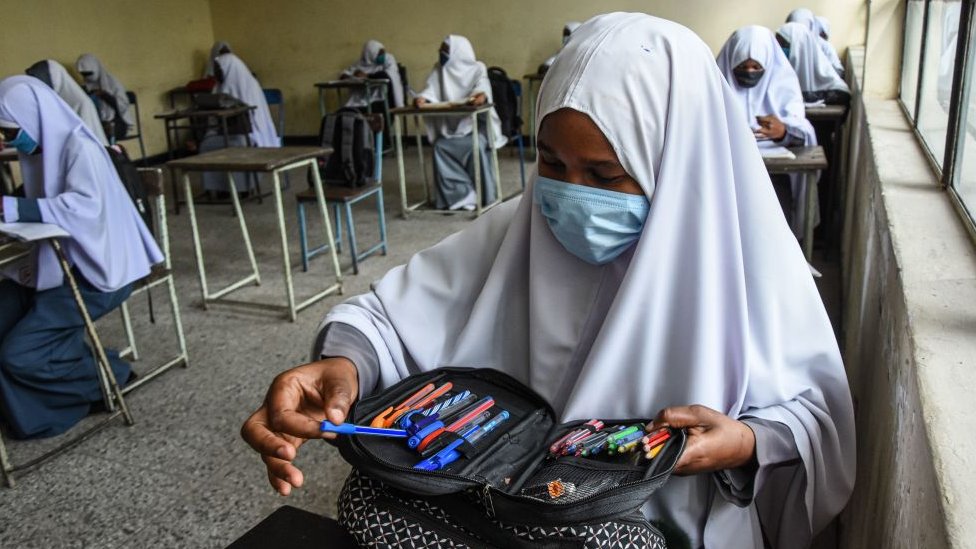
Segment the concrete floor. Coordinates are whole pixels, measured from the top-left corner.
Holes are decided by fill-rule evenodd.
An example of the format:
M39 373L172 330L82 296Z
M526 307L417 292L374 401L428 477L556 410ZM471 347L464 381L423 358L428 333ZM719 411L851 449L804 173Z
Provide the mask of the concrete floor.
M93 547L97 548L224 547L284 503L334 516L335 499L348 468L328 444L312 442L302 449L298 465L305 472L306 486L285 500L270 490L260 458L238 437L239 426L261 401L267 387L276 373L307 361L311 338L324 314L345 297L333 295L299 314L298 321L292 324L275 313L223 306L202 310L187 213L170 217L174 264L191 363L190 368L173 370L129 395L128 401L137 423L127 428L120 419L67 453L41 465L19 478L15 489L0 488L0 548ZM346 275L345 296L359 294L390 268L468 224L471 216L415 215L408 220L400 219L394 160L389 155L383 166L390 253L365 260L358 276ZM247 260L230 206L208 206L197 209L204 232L208 273L212 289L247 272ZM250 203L244 206L264 283L235 294L274 303L284 299L279 239L275 226L273 201L269 198L262 204ZM174 341L164 292L152 293L158 324L149 325L145 295L131 302L142 358L133 368L144 372L171 349ZM296 288L299 298L330 281L327 256L314 259L310 273L296 274ZM304 188L304 174L295 174L285 200L292 265L299 263L293 192ZM7 443L14 462L29 460L60 440ZM360 204L356 216L360 242L371 242L377 235L375 212ZM501 155L504 195L519 189L518 160L507 152ZM837 304L836 268L817 262L826 275L819 284L833 315ZM119 316L113 314L99 322L100 333L110 347L122 345ZM415 162L408 162L408 182L420 180ZM411 190L414 200L423 194L418 184ZM350 265L347 251L339 257L347 269Z

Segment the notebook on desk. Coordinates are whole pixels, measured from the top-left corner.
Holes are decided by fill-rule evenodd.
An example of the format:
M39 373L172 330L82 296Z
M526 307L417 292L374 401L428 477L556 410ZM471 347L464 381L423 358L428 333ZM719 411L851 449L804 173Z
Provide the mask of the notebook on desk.
M425 103L419 106L419 108L424 109L447 109L455 107L464 106L469 105L469 99L458 101L432 102Z
M794 159L796 158L795 154L785 147L773 144L774 142L766 140L768 141L758 141L757 144L761 154L764 159Z
M23 242L29 242L54 238L62 238L71 236L58 225L46 223L0 223L0 234L4 235Z

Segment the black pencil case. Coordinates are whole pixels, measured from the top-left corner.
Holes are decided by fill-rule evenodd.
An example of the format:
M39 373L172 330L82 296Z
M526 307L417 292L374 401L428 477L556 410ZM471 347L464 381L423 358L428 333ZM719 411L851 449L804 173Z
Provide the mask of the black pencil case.
M423 471L413 467L422 457L399 439L363 436L343 436L336 442L341 454L354 468L339 497L339 520L364 547L646 547L663 548L669 546L659 526L646 521L639 508L667 482L685 445L685 432L675 429L655 459L649 461L627 454L614 458L549 457L549 445L584 424L585 420L559 424L551 406L540 395L508 375L495 370L447 367L412 376L381 392L356 403L350 411L349 421L366 425L381 411L406 399L426 384L452 382L455 388L494 398L496 406L510 413L505 426L486 435L460 459L437 471ZM645 419L603 420L607 426L640 423Z

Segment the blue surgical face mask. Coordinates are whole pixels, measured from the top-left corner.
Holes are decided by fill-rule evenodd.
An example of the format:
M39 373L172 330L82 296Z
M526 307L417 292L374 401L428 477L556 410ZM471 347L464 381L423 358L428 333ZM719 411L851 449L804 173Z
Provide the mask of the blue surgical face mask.
M445 66L448 62L450 57L448 53L442 51L440 52L439 53L439 62L441 66Z
M781 48L788 60L790 56L791 47L789 46L782 46Z
M21 128L13 140L6 143L6 145L16 148L21 153L29 155L35 152L38 147L38 143Z
M386 56L385 52L376 56L375 61L376 65L381 65L385 64Z
M534 187L534 201L539 207L553 234L566 250L585 262L596 265L602 265L612 261L634 244L639 238L649 210L649 200L643 195L635 195L564 182L539 176Z

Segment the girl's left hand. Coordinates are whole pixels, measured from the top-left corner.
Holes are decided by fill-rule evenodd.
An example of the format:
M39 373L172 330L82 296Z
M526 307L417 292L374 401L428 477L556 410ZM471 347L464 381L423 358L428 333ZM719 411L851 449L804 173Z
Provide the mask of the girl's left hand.
M652 432L663 427L682 428L687 430L687 440L684 451L675 467L675 475L689 475L737 468L747 464L755 459L755 435L748 425L707 407L699 405L664 408L648 427L647 431Z

